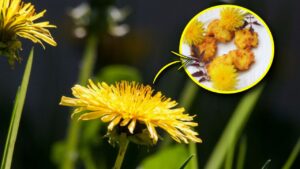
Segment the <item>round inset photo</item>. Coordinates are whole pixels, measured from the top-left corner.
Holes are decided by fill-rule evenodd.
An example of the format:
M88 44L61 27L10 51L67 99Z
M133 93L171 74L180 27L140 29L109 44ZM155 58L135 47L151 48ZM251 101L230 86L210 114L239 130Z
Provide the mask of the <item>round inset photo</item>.
M218 93L225 93L225 94L241 92L250 88L257 84L267 73L271 66L274 55L274 44L272 35L266 23L257 15L253 12L243 7L232 5L219 5L207 9L201 12L191 19L183 31L180 41L179 51L181 55L183 66L191 79L200 86L208 90Z

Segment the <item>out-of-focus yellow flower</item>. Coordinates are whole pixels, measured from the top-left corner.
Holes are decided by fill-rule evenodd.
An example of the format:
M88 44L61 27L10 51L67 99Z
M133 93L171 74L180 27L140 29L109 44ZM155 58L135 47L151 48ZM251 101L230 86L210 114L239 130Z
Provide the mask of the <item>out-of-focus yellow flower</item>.
M49 32L48 28L55 28L56 26L50 24L47 21L43 22L34 22L38 19L44 16L46 10L41 11L43 12L36 13L34 5L30 3L25 3L20 0L0 0L0 54L8 57L10 63L12 63L16 60L20 60L18 55L18 51L21 50L21 43L18 39L17 36L29 39L33 42L41 44L44 48L43 41L53 46L57 45Z
M194 19L188 26L185 31L183 37L184 40L187 44L192 45L200 45L204 38L205 29L204 31L204 24L196 19Z
M244 15L240 9L228 7L226 7L222 9L220 13L220 20L219 24L224 28L230 31L234 31L238 28L242 26L243 26L244 22Z
M219 63L212 68L210 69L209 74L210 77L214 87L217 89L222 90L228 91L229 90L234 90L237 82L237 75L236 70L233 65L224 63Z
M79 118L81 120L85 120L100 119L104 122L109 122L108 129L108 133L114 131L112 130L125 133L130 136L145 133L145 128L147 131L147 137L151 140L152 144L156 143L159 137L156 130L157 126L169 133L172 138L178 142L188 143L189 141L198 142L203 142L196 136L199 134L190 128L199 125L192 121L194 117L184 113L185 109L183 108L174 108L177 104L177 102L165 97L158 91L155 95L153 90L150 86L146 86L132 82L123 81L114 85L108 85L103 82L96 85L90 79L87 87L76 85L72 88L72 92L75 98L72 98L63 96L61 99L60 105L75 107L73 115L78 113L82 113Z

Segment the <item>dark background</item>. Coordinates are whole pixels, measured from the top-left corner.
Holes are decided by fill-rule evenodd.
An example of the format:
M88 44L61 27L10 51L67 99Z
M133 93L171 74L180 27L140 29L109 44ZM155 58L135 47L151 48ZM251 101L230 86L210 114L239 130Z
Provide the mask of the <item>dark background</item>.
M264 0L257 1L241 0L234 2L253 11L263 18L270 28L275 40L275 55L274 62L268 74L261 83L265 83L265 88L252 114L244 132L248 139L248 148L246 164L246 168L260 168L267 159L272 159L271 168L281 168L299 137L300 129L299 99L300 89L300 65L299 44L300 35L299 8L300 2L295 0L285 1L274 0L270 1ZM58 44L57 47L46 46L46 50L35 44L35 56L25 105L20 126L18 138L15 149L13 168L31 169L36 168L46 169L55 168L50 156L52 147L55 142L64 138L70 117L67 108L58 106L61 95L71 95L70 88L76 83L85 44L85 40L78 40L72 36L72 22L67 15L67 10L78 5L83 1L76 0L60 0L42 1L32 0L38 11L47 8L45 19L59 27L51 31ZM217 3L207 0L134 0L122 1L118 0L115 5L121 7L127 6L132 10L126 22L131 26L129 34L121 38L106 37L99 49L95 72L107 65L114 64L124 64L133 66L139 69L143 76L144 83L151 84L153 77L160 67L173 59L169 51L178 49L181 33L189 20L200 11ZM198 159L201 167L206 162L235 107L240 99L246 92L230 95L215 94L200 88L194 101L190 112L197 114L197 119L200 124L199 131L204 143L198 146L199 155ZM28 54L32 44L24 40L22 55L25 57L22 63L17 65L12 70L4 57L0 57L0 149L2 154L9 124L13 102L18 86L21 82L24 69ZM174 68L167 71L154 87L172 98L178 99L185 81L189 80L183 71L178 71ZM146 155L152 153L140 147L132 147L127 158L124 168L136 167L140 162L134 156L133 152L142 152ZM299 157L293 168L300 168L300 162Z

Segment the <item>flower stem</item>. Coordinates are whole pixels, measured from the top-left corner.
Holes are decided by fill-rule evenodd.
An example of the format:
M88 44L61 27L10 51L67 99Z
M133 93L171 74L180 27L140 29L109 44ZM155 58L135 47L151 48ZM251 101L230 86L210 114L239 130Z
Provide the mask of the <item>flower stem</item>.
M75 163L77 159L78 153L78 140L80 132L81 127L81 123L76 120L71 120L68 130L68 134L66 140L66 150L64 160L61 167L59 168L66 169L74 169L75 167ZM87 44L82 62L82 66L79 74L78 83L81 84L85 84L88 79L92 74L96 57L97 47L97 37L93 35L90 35L87 40Z
M120 139L119 146L120 146L117 158L114 165L113 169L121 169L122 163L127 149L129 142L125 133L122 133L120 137Z
M188 110L192 104L193 101L197 93L198 89L198 87L193 81L189 80L188 80L185 85L180 98L179 103ZM190 168L193 169L198 169L197 152L197 148L195 143L194 142L190 142L192 143L189 143L189 149L190 155L194 155L195 157L191 159L190 163Z

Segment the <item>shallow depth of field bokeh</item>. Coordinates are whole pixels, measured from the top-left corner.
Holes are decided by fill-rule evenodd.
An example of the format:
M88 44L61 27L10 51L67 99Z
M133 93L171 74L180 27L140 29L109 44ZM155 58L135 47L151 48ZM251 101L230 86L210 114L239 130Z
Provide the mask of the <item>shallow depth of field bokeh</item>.
M57 0L45 1L31 0L38 10L47 9L45 19L59 27L50 31L59 46L55 47L46 46L45 52L39 45L35 45L35 54L26 101L23 112L13 160L12 168L33 169L33 168L50 169L57 167L53 147L58 142L65 139L70 119L70 109L58 105L62 95L71 96L71 88L77 82L83 54L86 46L87 38L79 38L74 36L74 29L76 25L70 15L70 11L84 2L79 0ZM267 160L271 159L270 168L274 169L282 166L299 138L300 128L299 100L300 82L300 57L298 49L300 36L299 8L300 2L295 0L287 1L274 0L270 1L265 0L257 1L237 0L234 4L241 5L255 12L267 23L273 34L275 42L275 55L273 64L269 72L260 84L265 83L264 89L242 133L247 139L247 153L245 163L245 169L260 168ZM129 66L135 69L130 75L142 77L137 79L145 84L151 84L156 73L161 67L175 58L169 51L178 51L179 41L182 31L190 19L199 12L220 2L209 0L184 0L137 0L125 1L117 0L111 5L128 10L128 16L119 24L126 24L125 29L129 28L129 32L123 36L114 36L108 33L99 33L98 39L97 58L94 71L95 78L104 79L115 79L110 77L111 69L120 73ZM188 113L197 115L196 120L199 124L196 129L203 141L203 144L197 144L199 168L202 168L207 161L230 117L241 99L248 91L237 94L227 95L213 93L199 87L197 94ZM0 149L2 154L9 124L16 91L21 81L31 45L25 39L22 52L23 60L21 64L16 63L15 68L11 69L4 57L0 57ZM153 86L157 90L174 99L179 100L185 82L190 80L183 70L178 71L176 66L164 72ZM108 168L112 167L117 153L117 148L113 148L107 143L107 139L102 137L104 133L99 130L99 137L91 142L93 158L97 163L103 162ZM138 146L130 143L122 168L137 168L144 159L157 152L164 141L160 141L155 147ZM299 156L292 168L300 168ZM77 36L83 36L84 32L77 30ZM78 162L78 168L83 168L82 162ZM99 31L103 28L99 19ZM120 70L116 70L111 67L117 65ZM110 0L99 0L105 2ZM103 157L103 152L107 153Z

